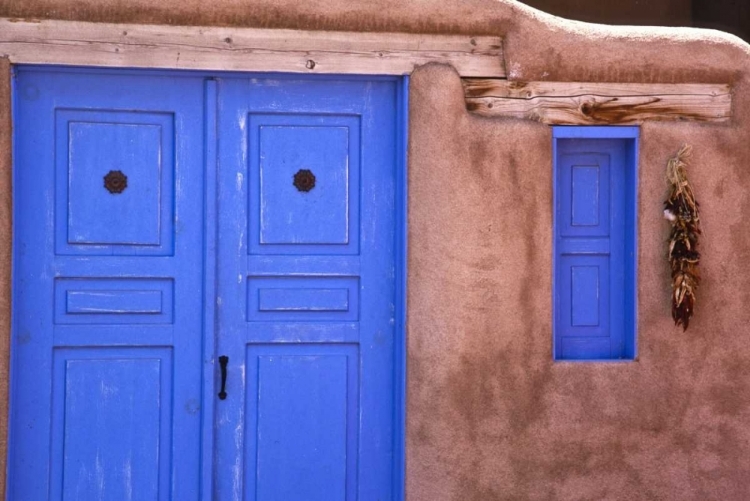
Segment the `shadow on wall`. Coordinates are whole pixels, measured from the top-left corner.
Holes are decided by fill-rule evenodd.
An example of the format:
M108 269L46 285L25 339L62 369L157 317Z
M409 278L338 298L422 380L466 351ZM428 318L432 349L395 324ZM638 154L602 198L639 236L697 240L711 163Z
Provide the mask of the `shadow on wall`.
M521 0L526 4L552 14L571 19L596 23L625 25L686 26L715 29L731 33L750 42L750 3L745 0Z

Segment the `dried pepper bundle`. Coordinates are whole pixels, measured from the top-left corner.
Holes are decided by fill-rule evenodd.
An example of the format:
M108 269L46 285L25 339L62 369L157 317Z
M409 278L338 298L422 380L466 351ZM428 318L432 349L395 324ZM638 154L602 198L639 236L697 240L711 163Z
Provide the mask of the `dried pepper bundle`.
M669 196L665 203L664 217L671 222L672 228L669 240L669 257L672 273L672 316L676 325L682 325L684 330L688 329L689 321L693 314L696 300L695 294L700 281L699 268L700 255L697 250L699 234L701 234L698 203L695 199L692 188L687 178L686 163L692 148L686 145L669 161L667 168L667 180L669 184Z

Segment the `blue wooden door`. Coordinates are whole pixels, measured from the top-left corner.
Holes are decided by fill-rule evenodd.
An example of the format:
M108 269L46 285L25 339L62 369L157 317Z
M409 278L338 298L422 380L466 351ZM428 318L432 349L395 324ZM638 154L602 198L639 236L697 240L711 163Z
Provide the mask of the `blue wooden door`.
M395 215L396 121L397 80L391 80L251 78L219 80L219 186L217 352L228 357L227 398L216 403L216 499L239 501L385 501L393 498L394 428Z
M202 276L203 120L203 82L197 78L29 69L17 69L15 88L14 289L11 418L8 495L9 501L194 500L199 489L201 405Z
M633 248L634 222L634 152L631 139L560 139L557 143L556 173L555 258L555 358L596 360L633 358L633 308L627 304L632 301L634 252Z
M8 500L19 501L54 500L294 501L393 500L396 444L395 367L395 173L398 162L398 79L304 79L123 71L25 68L15 69L14 287Z

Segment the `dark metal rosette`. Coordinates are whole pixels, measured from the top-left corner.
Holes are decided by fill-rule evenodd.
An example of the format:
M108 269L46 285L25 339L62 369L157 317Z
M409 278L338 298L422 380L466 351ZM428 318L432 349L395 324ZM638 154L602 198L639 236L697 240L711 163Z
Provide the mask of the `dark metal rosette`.
M316 183L316 177L310 170L306 169L300 169L294 176L294 180L293 184L299 191L304 192L308 192L314 188Z
M127 176L123 174L120 170L110 170L104 177L104 186L110 193L114 194L118 194L123 192L127 187Z

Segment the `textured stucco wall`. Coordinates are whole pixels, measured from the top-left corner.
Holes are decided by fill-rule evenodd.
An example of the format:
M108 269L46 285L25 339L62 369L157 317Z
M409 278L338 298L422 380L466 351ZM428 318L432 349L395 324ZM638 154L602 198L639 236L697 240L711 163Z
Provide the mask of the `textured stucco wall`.
M510 0L375 0L356 2L349 0L219 0L209 3L196 0L0 0L0 15L157 23L215 24L323 29L499 34L505 37L506 62L510 78L520 80L652 82L730 82L734 87L734 119L727 125L676 123L647 124L642 128L639 189L639 360L631 363L572 364L551 362L551 135L549 127L527 121L476 118L465 112L459 78L450 68L430 65L413 73L410 107L407 487L408 501L569 500L750 500L750 301L750 126L749 46L731 37L711 32L609 28L564 21L535 12ZM672 327L669 311L669 274L664 254L668 228L661 215L666 161L685 141L695 146L691 176L704 213L703 281L695 320L686 334ZM6 232L10 216L0 202L0 231ZM7 158L7 133L0 144L0 162Z
M0 465L0 493L5 493L5 478L6 474L5 461L7 446L8 384L9 345L11 290L11 255L10 236L12 231L11 186L12 171L11 164L11 119L10 96L10 65L8 59L0 57L0 236L0 290Z
M656 30L624 31L515 15L515 25L506 34L507 65L511 78L586 81L701 82L729 81L734 85L734 119L727 125L655 123L642 126L639 181L638 362L618 364L576 364L551 362L551 218L552 214L550 130L546 126L510 120L490 120L469 116L463 108L459 78L448 68L428 67L414 74L411 100L410 207L408 490L410 501L445 500L750 500L750 313L746 307L750 274L744 264L750 255L749 147L748 46L731 38L704 33ZM696 318L687 334L671 326L669 307L669 271L664 257L668 226L661 216L666 161L685 141L695 147L691 176L704 211L703 281Z
M410 501L565 500L746 500L750 498L750 359L746 286L750 277L743 264L749 253L747 216L750 175L744 167L748 155L745 128L667 124L642 127L639 191L639 357L638 362L585 364L551 362L551 134L547 126L517 121L487 120L468 116L462 107L459 78L448 68L430 67L414 75L411 106L410 207L408 490ZM686 334L671 325L669 306L669 272L664 256L668 228L661 216L666 159L685 141L696 147L691 175L702 205L706 237L702 248L704 281L695 322Z

